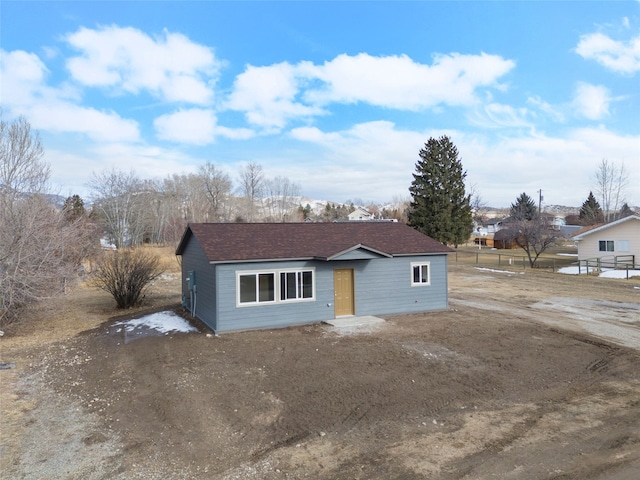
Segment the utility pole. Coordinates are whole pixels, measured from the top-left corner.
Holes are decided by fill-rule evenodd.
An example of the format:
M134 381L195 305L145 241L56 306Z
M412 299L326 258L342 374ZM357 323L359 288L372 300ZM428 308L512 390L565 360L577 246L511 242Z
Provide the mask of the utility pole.
M541 188L538 192L539 194L539 214L540 216L542 212L541 209L541 203L543 199L542 192Z

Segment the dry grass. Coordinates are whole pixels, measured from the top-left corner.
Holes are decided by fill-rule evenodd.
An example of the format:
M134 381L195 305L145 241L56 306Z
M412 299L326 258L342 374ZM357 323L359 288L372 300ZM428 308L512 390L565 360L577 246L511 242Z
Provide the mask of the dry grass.
M180 301L180 266L173 246L145 246L140 248L151 250L158 255L165 273L152 284L142 304L138 307L126 310L118 309L114 300L109 294L97 288L89 286L86 281L80 281L74 286L70 286L64 296L47 299L25 311L19 320L5 328L5 335L2 339L2 354L6 355L12 350L44 345L73 337L81 332L95 328L115 316L126 314L134 316L160 307L177 305Z

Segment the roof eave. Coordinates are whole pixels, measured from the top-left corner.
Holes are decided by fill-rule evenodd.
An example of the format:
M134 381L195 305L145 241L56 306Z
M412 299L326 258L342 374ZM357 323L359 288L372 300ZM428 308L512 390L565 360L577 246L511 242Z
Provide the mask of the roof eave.
M209 264L213 265L226 264L253 263L270 262L300 261L325 260L327 258L313 257L298 257L294 258L292 257L290 258L267 258L245 259L238 259L216 260L209 260Z
M630 215L628 216L613 222L608 223L586 231L582 233L579 233L570 237L572 239L578 241L583 240L587 236L591 234L596 233L603 230L622 223L632 220L640 220L640 217L636 215Z
M188 225L187 225L179 243L178 244L175 251L175 255L177 256L181 256L183 252L187 242L189 236L193 235L193 233L190 226Z
M427 252L421 252L407 253L395 254L392 256L396 257L417 256L429 256L444 255L448 255L456 252L452 250L447 250L449 251Z

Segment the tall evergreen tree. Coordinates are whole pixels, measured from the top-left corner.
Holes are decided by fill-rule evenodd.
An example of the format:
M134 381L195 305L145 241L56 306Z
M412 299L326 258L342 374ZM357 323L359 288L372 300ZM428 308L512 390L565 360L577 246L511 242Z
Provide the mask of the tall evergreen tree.
M525 220L529 221L537 217L537 208L535 203L533 199L523 192L517 199L515 203L511 204L510 211L510 215L516 220Z
M579 212L579 216L581 224L586 225L593 225L598 223L602 223L604 219L603 212L598 202L592 192L590 192L588 197L582 205Z
M413 175L413 180L409 189L412 197L407 216L409 225L421 232L443 243L452 244L456 246L468 239L473 229L470 195L466 195L464 180L467 174L463 169L456 147L446 135L438 139L430 138L419 153L420 160L416 163L416 171Z
M618 220L619 219L624 218L628 216L635 215L635 213L629 206L626 202L625 202L616 216Z
M65 201L62 209L64 213L66 219L72 221L84 216L86 212L83 201L79 195L75 194L75 195L68 197Z

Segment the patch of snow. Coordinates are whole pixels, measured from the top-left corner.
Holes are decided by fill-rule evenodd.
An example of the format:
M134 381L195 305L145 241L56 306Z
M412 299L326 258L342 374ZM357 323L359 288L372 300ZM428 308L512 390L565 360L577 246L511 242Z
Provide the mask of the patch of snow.
M566 266L568 267L563 267L557 270L557 272L562 274L577 275L581 273L585 273L585 268L587 267L582 267L580 270L578 266ZM595 268L590 267L589 270L590 273L596 270L595 269Z
M604 270L598 277L605 278L618 278L625 279L627 278L627 274L626 270ZM640 276L640 270L629 270L629 277L636 276Z
M625 279L627 278L627 274L626 270L603 270L599 275L599 277L604 278L614 278ZM579 272L579 266L569 266L558 269L558 273L576 275L580 273L585 273L585 267L581 267ZM629 277L636 276L640 276L640 270L629 270ZM589 272L591 273L597 270L597 269L590 267Z
M490 269L491 268L478 267L474 267L478 270L492 272L497 273L516 274L516 272L509 271ZM524 272L517 272L519 274L524 274Z
M567 256L572 257L576 257L579 255L576 253L559 253L556 255L561 256Z
M198 332L198 330L181 317L171 311L165 311L148 315L135 319L119 322L113 325L121 325L125 327L126 332L131 332L138 328L143 328L155 330L162 334L177 333L185 333Z

